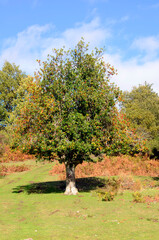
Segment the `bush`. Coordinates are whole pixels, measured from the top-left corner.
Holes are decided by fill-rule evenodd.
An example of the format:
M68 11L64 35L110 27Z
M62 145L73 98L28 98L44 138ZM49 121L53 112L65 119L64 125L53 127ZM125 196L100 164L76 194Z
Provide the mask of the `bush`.
M90 163L84 162L83 163L78 165L75 170L77 179L78 178L92 177L99 176L111 176L120 175L121 181L123 181L123 186L125 190L127 186L128 188L133 190L134 191L138 191L142 187L140 183L141 182L137 182L132 179L131 175L141 176L145 176L158 177L159 169L159 161L151 160L149 158L145 157L141 158L141 156L137 156L133 157L129 156L123 156L111 157L103 156L103 160L95 163L91 162ZM53 168L50 172L51 175L54 175L59 174L59 179L64 181L65 177L65 168L64 164L60 164L56 162L56 163ZM125 176L128 175L127 177Z
M143 197L141 193L139 192L135 192L131 195L133 195L133 202L138 203L147 203L147 204L159 202L159 194L157 194L154 196L147 195Z
M114 198L116 194L113 192L98 192L98 196L100 200L105 201L110 201L114 200Z
M145 201L145 202L149 204L155 202L153 203L159 202L159 194L154 195L156 196L151 196L149 195L144 197Z
M105 180L105 187L101 189L98 189L96 192L100 200L105 201L110 201L114 200L115 195L117 195L117 193L120 187L120 180L116 178L112 177L113 178L109 178Z
M27 154L23 153L19 150L15 150L17 151L11 149L9 146L4 145L4 150L5 150L2 157L1 156L0 161L1 163L6 162L20 162L32 159L34 159L34 156L32 155Z
M144 203L145 201L141 193L139 192L135 192L132 194L133 198L133 202L138 203Z
M1 165L0 170L0 175L3 176L13 173L17 172L21 172L30 170L30 166L24 164L19 166L17 165L13 165L9 166Z
M106 181L106 186L107 190L111 191L109 192L114 192L116 194L118 191L120 187L121 182L120 179L113 177L112 178L108 178Z
M142 186L141 182L139 181L141 180L136 180L135 182L134 178L130 175L121 175L119 178L120 182L121 180L120 188L123 190L131 190L136 191L141 190Z

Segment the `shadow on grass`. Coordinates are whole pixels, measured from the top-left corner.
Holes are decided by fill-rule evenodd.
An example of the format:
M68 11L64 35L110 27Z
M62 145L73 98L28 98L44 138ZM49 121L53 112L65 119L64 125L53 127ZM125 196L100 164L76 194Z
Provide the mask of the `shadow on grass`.
M18 193L25 192L28 194L36 193L37 194L43 194L56 193L60 193L64 192L66 184L65 181L50 181L52 182L47 182L31 183L27 185L19 186L13 189L12 193ZM91 177L87 178L82 178L76 179L76 184L79 191L80 192L88 192L94 190L98 188L105 187L106 183L106 181L107 180L96 177Z
M153 177L153 180L158 181L159 181L159 177Z

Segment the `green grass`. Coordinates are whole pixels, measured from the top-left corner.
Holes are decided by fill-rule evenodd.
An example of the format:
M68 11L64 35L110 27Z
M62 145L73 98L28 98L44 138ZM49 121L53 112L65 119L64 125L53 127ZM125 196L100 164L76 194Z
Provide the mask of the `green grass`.
M117 195L114 201L108 202L99 201L98 197L93 194L91 190L95 189L101 182L97 179L90 178L82 180L78 182L79 187L84 185L86 187L76 196L67 196L63 195L64 183L58 181L57 177L53 177L48 174L51 169L53 164L44 164L40 163L36 164L28 162L28 164L33 166L31 170L26 172L12 174L0 179L0 240L23 240L29 238L36 240L67 240L78 239L85 240L89 239L94 240L158 240L159 232L159 203L152 203L149 205L145 203L133 203L132 191L126 191L122 194ZM154 195L158 192L156 188L142 190L143 195ZM151 181L153 179L149 178L143 178L143 180ZM142 177L139 178L142 182Z

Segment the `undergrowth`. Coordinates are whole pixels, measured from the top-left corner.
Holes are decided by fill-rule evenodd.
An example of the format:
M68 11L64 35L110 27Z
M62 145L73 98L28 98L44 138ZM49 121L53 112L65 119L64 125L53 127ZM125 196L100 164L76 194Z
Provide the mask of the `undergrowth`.
M149 203L147 204L159 202L159 194L157 194L154 196L149 195L143 196L144 195L140 192L135 192L132 194L133 198L133 202L138 203Z
M158 177L159 175L159 161L151 160L148 158L142 158L138 156L135 157L125 156L109 157L105 156L101 162L92 163L84 162L76 167L76 178L80 178L98 176L105 176L126 175L147 176ZM55 165L53 168L50 172L51 175L54 175L59 174L60 181L65 179L65 168L64 164L59 164L57 161ZM136 187L136 190L138 190L140 183L135 183ZM124 182L125 186L127 185L126 181ZM131 184L134 185L133 181Z
M16 162L24 161L35 158L31 155L23 153L19 150L12 150L9 146L5 145L3 150L3 154L0 157L0 161L1 163Z
M13 173L17 172L21 172L25 171L30 170L30 167L27 165L23 164L23 165L18 166L20 165L13 165L9 166L1 165L0 168L0 175L3 176Z

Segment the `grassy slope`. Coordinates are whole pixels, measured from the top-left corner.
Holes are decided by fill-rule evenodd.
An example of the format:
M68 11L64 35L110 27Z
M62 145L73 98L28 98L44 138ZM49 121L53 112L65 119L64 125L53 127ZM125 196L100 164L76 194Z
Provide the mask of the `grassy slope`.
M129 191L125 191L123 195L118 195L113 202L106 202L98 201L98 198L93 196L91 192L83 192L76 196L64 196L62 192L60 193L52 192L47 194L42 194L12 193L13 189L20 185L26 185L32 182L46 182L56 180L55 177L49 176L48 173L51 168L51 164L45 164L45 165L38 163L31 171L12 174L4 178L0 179L0 232L2 233L0 237L1 240L23 240L31 237L34 240L49 240L56 239L60 240L70 239L117 240L158 240L159 232L159 203L152 203L148 205L144 203L136 204L132 203L132 193ZM145 194L155 194L157 190L153 189L145 190Z

